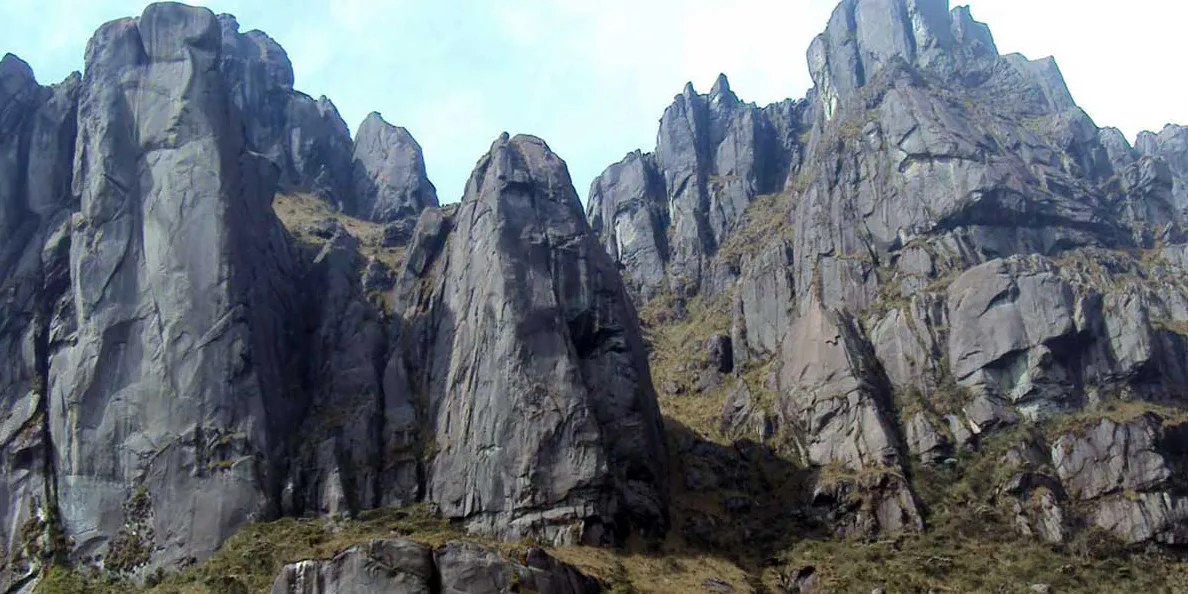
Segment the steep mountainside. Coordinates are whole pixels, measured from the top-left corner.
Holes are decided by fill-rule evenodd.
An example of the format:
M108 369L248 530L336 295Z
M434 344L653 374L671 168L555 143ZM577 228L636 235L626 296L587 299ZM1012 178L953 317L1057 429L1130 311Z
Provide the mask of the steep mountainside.
M274 40L205 9L163 3L100 27L87 48L85 73L45 88L15 55L0 59L0 584L4 592L459 592L895 592L1183 590L1188 584L1188 480L1188 127L1141 134L1133 148L1118 130L1099 127L1074 103L1054 61L999 54L988 28L945 0L844 0L806 54L814 85L807 98L760 107L741 101L721 75L707 96L687 86L662 116L654 153L632 152L593 181L584 215L565 163L537 137L501 135L477 163L460 204L441 207L412 134L371 113L353 137L332 103L296 92L289 58Z

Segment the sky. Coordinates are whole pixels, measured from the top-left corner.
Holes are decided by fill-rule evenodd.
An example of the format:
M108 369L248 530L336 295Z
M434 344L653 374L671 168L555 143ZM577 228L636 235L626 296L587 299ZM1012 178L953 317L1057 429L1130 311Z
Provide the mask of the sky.
M408 128L424 149L427 169L443 203L458 201L473 166L501 132L534 134L544 139L568 164L577 190L583 198L594 176L635 149L652 150L660 116L687 81L706 93L719 73L727 73L733 90L744 100L763 104L802 96L811 87L804 56L811 39L823 29L837 0L197 0L190 3L237 15L242 30L261 29L285 47L294 65L297 88L311 96L330 96L353 131L370 111L379 111L388 122ZM1142 129L1158 130L1169 122L1188 124L1188 79L1179 71L1188 49L1181 24L1188 19L1188 2L1174 0L965 0L976 19L990 24L1001 53L1020 52L1032 59L1055 55L1076 101L1102 126L1117 126L1131 139ZM83 51L92 32L105 21L141 13L146 2L129 0L0 0L0 53L13 52L30 63L42 84L53 83L82 68Z

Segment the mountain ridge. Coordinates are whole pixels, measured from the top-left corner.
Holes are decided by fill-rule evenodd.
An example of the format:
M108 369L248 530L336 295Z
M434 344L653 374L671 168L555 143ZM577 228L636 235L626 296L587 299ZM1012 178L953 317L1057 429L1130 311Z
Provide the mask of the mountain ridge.
M564 162L538 137L502 134L478 162L459 205L440 206L415 139L373 113L353 138L331 102L296 92L285 51L261 32L241 33L234 17L169 2L101 26L88 46L86 74L43 88L17 57L0 59L0 350L8 363L0 374L3 560L0 583L9 592L32 592L66 567L142 582L202 576L205 592L248 587L186 569L220 555L240 533L269 520L282 531L294 517L346 517L365 525L333 560L268 557L274 592L316 592L334 574L337 590L510 591L521 580L564 593L632 585L622 559L597 583L549 555L587 569L611 547L653 554L688 552L732 559L749 582L703 581L711 591L808 591L839 586L796 560L815 546L891 539L920 547L960 529L971 540L1053 547L1039 556L1052 564L1088 538L1117 543L1120 550L1178 552L1188 528L1188 489L1179 478L1188 436L1188 274L1183 227L1188 211L1188 133L1179 126L1141 135L1134 147L1076 107L1053 61L999 55L988 28L945 0L843 0L806 55L816 85L806 98L760 107L740 101L722 74L706 96L687 85L660 119L655 153L632 152L594 181L584 210ZM482 545L403 540L410 523ZM892 578L915 590L970 575ZM366 573L376 562L394 567L395 583ZM1178 562L1155 560L1161 571L1180 572Z

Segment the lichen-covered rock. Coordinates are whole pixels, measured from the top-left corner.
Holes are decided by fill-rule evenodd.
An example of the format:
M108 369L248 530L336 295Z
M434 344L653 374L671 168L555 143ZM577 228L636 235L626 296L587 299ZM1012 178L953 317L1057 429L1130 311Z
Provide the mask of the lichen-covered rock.
M303 561L286 566L277 577L271 589L271 594L431 594L440 580L431 549L421 544L402 540L378 540L343 551L328 561Z
M435 446L427 480L428 498L439 504L443 515L461 521L473 532L505 538L533 536L552 543L602 542L624 537L629 526L651 533L662 533L667 523L664 437L636 316L617 272L587 225L563 162L539 138L502 136L478 164L443 250L403 306L410 321L410 377L416 391L429 395L428 411ZM414 252L426 249L429 225L424 217L414 243ZM420 268L431 260L417 256Z
M425 208L438 206L436 189L428 179L420 146L406 129L390 125L374 112L367 116L356 134L353 159L353 181L354 203L351 211L358 217L377 222L386 223L415 220Z
M1057 473L1070 495L1078 499L1092 502L1091 520L1128 543L1155 541L1170 544L1183 544L1188 533L1188 497L1184 496L1180 477L1188 448L1188 425L1168 423L1158 415L1148 413L1123 424L1106 418L1088 427L1084 433L1067 433L1052 444L1052 460Z
M292 257L282 229L269 207L275 188L269 165L247 150L220 67L221 29L213 13L173 3L149 6L139 19L122 19L104 25L89 42L78 108L78 139L73 178L80 211L74 215L70 250L71 308L57 313L52 325L47 387L51 402L48 413L61 521L74 543L75 560L107 559L112 568L126 570L208 555L245 522L274 512L280 476L268 461L290 433L298 404L283 391L288 350L285 324L292 307L287 286ZM125 526L140 528L117 539Z

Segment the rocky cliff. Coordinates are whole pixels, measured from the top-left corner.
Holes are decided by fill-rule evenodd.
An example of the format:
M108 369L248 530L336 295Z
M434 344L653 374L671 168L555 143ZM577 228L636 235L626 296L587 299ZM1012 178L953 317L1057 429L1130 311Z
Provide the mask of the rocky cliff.
M707 96L686 87L662 117L654 153L631 153L592 184L587 215L645 311L646 331L662 345L655 365L662 404L712 440L763 439L816 473L814 496L833 532L868 534L924 530L940 511L919 483L940 467L964 476L974 462L1014 439L1027 444L1026 472L1012 474L1006 460L993 464L1004 480L988 487L981 500L1017 517L1020 532L1063 543L1092 527L1128 543L1174 542L1183 526L1182 489L1166 479L1182 444L1176 429L1185 410L1183 244L1183 129L1141 134L1135 148L1115 129L1100 128L1075 104L1054 61L999 54L988 27L942 0L845 0L806 53L814 85L806 99L760 107L740 102L722 77ZM1143 479L1093 476L1111 466L1136 470ZM1111 484L1088 492L1076 485L1086 480ZM673 332L674 319L694 327Z
M101 27L87 47L85 72L48 88L14 55L0 59L0 582L8 593L158 586L158 592L590 592L608 589L677 592L849 591L886 585L907 591L1008 589L1042 579L1068 589L1185 578L1188 567L1174 560L1188 536L1188 237L1188 131L1175 125L1129 142L1076 107L1055 62L999 54L989 28L944 0L843 0L805 56L815 85L806 98L761 107L741 101L723 75L705 96L688 85L662 116L654 153L632 152L593 181L584 214L564 161L539 138L501 135L476 165L459 204L441 207L413 135L372 113L353 136L331 102L299 93L285 51L264 34L200 8L165 3ZM1112 562L1144 569L1128 575L1101 570Z
M413 137L372 113L353 140L331 103L297 93L285 51L260 32L241 33L234 18L176 4L153 4L141 16L104 24L88 45L85 74L42 88L22 61L6 55L0 70L3 141L3 270L4 420L3 587L27 590L50 560L132 575L173 570L207 557L246 523L292 514L343 514L428 501L476 535L558 544L623 542L631 533L663 534L667 517L664 437L636 315L619 278L588 227L563 162L533 137L502 138L480 164L459 210L443 214ZM305 223L277 218L294 203L327 215Z

